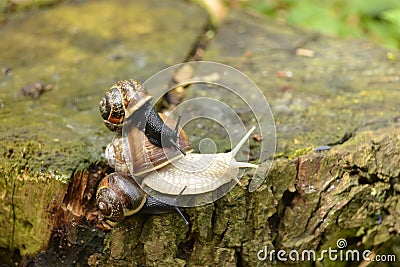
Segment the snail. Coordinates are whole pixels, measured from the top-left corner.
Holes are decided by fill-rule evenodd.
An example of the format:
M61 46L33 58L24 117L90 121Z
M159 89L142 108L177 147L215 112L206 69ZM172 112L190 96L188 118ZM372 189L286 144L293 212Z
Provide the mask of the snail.
M184 157L178 159L172 163L156 171L154 171L145 176L141 183L142 188L148 187L160 193L168 195L191 195L207 193L216 190L223 185L235 180L239 183L238 177L239 173L239 168L258 168L258 165L246 162L237 162L235 156L254 130L254 125L230 152L213 154L203 154L189 153Z
M192 153L189 149L186 156L166 157L164 153L161 153L164 149L155 146L148 142L142 132L132 127L127 140L121 136L116 136L110 144L113 148L107 150L106 157L111 167L114 167L118 171L126 172L128 169L140 184L142 188L148 188L152 191L156 191L165 195L181 196L208 193L216 190L223 185L237 179L239 172L239 168L251 167L257 169L258 165L246 162L236 162L235 156L254 130L253 126L234 148L231 152L226 153L208 154L202 154ZM117 165L115 158L119 158ZM182 145L186 142L185 138ZM181 135L186 137L186 134Z
M100 182L96 196L97 201L97 205L104 217L112 223L122 221L124 217L132 215L140 212L152 214L159 214L174 211L178 212L188 225L188 221L176 205L170 205L146 194L142 189L145 186L166 195L172 195L173 200L183 195L192 195L206 193L216 190L223 185L233 180L238 181L238 176L239 168L246 167L257 168L258 165L245 162L236 162L235 156L241 147L255 129L254 125L230 152L214 154L198 154L188 152L185 157L174 158L174 162L167 164L163 161L161 168L154 167L146 173L140 187L136 182L134 177L127 173L119 172L113 173L107 176ZM130 168L124 165L132 163L125 161L124 153L120 151L124 142L122 136L117 135L111 143L112 148L107 151L106 156L111 167L120 168L118 171L126 171ZM134 133L144 136L142 142L146 142L147 139L141 131L135 128L131 128ZM147 145L156 150L163 149L150 144L147 140ZM137 148L142 146L141 142L137 142ZM116 160L119 165L115 165Z
M254 130L254 125L234 148L231 152L214 154L199 154L193 153L190 143L185 133L179 126L179 118L177 123L156 112L149 102L151 97L140 83L134 80L116 82L100 102L100 109L101 115L107 127L117 133L111 143L107 146L105 155L109 165L117 171L105 177L100 183L96 195L97 206L105 218L112 222L121 221L124 217L141 212L157 214L176 210L188 224L178 207L178 197L212 193L233 180L238 181L239 168L251 167L257 169L257 165L245 162L237 162L235 156ZM144 192L143 188L151 189L149 191L160 193L172 201L170 205L152 195L150 196ZM176 129L172 130L174 124Z
M169 147L171 146L179 150L182 154L186 154L185 150L177 144L178 134L178 129L179 119L174 130L164 124L158 113L150 103L152 97L141 83L135 80L131 79L129 80L122 80L111 86L108 92L104 95L99 104L100 113L107 128L108 128L112 131L121 131L124 121L128 119L134 123L136 127L143 131L151 143L160 147Z
M97 205L102 215L110 225L121 221L127 216L135 214L139 212L151 214L158 214L175 211L182 217L186 224L189 223L178 207L167 204L147 195L137 184L133 178L129 173L131 171L136 175L141 175L162 167L183 156L180 152L170 147L161 148L152 144L143 132L136 127L132 121L127 121L125 127L126 134L123 138L121 131L116 134L110 143L106 146L105 156L109 165L117 171L109 175L102 179L99 184L96 196ZM178 144L187 152L191 152L192 148L185 132L181 128L177 128L179 133ZM169 119L163 114L159 114L166 126L177 123L171 119ZM125 156L124 149L124 145L128 150L136 152ZM134 145L134 149L129 148Z
M146 195L136 183L133 178L127 174L121 173L112 173L103 178L100 183L96 195L97 205L103 216L107 220L110 225L121 221L126 217L135 214L139 212L151 214L160 214L172 211L177 211L188 225L188 221L177 207L166 204L150 196Z

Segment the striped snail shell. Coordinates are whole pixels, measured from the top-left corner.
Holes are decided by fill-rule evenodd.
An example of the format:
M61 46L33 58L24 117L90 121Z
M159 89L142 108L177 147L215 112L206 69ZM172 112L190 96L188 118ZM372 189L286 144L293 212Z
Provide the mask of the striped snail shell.
M130 123L128 122L125 126L124 136L118 133L106 147L105 156L110 167L114 168L116 172L130 173L135 176L140 176L145 175L150 172L159 169L176 160L183 157L182 153L171 147L159 147L152 144L146 136L140 130ZM178 145L186 152L191 152L192 148L188 138L183 129L179 128ZM163 114L159 114L164 121L166 125L177 124L174 120L165 118L167 117Z

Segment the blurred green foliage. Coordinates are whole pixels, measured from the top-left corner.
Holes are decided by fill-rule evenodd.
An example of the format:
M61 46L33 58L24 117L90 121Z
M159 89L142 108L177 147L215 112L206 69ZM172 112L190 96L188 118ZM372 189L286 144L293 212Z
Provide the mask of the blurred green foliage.
M15 12L38 7L44 7L53 5L61 2L64 0L0 0L0 24L6 20L7 19L7 15L13 12Z
M194 2L201 3L209 1L221 1L230 4L239 2L242 5L254 9L263 14L286 22L293 25L317 30L325 33L343 37L350 36L359 38L366 37L380 43L389 48L400 49L400 0L217 0L194 0ZM0 22L5 20L5 15L11 11L16 11L39 6L40 7L62 2L64 0L0 0Z
M400 48L400 0L247 0L243 0L241 3L256 10L261 13L284 21L290 24L302 27L318 30L325 33L343 37L347 36L358 37L367 37L382 44L387 47L396 49Z

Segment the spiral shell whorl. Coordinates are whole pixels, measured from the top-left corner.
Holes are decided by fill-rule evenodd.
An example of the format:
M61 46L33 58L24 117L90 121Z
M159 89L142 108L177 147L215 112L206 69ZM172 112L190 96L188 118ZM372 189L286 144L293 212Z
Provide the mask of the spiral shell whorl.
M122 101L125 112L125 116L128 117L130 116L139 108L146 102L152 99L148 92L142 84L135 80L131 79L129 80L122 80L113 85L110 89L111 90L115 89L119 91L122 97Z
M149 101L152 98L142 84L135 80L131 79L132 80L123 80L118 82L111 86L108 92L104 95L99 104L100 112L106 126L108 128L112 131L117 131L121 130L124 119L130 116L145 103Z
M97 205L103 216L108 219L115 222L122 221L124 217L122 204L120 200L114 191L109 188L102 187L104 188L98 188L96 199L97 197Z
M112 173L104 178L100 183L98 189L96 196L97 201L97 205L104 217L111 221L117 222L122 221L124 217L137 213L142 208L146 201L146 195L139 187L133 179L126 174L120 173Z

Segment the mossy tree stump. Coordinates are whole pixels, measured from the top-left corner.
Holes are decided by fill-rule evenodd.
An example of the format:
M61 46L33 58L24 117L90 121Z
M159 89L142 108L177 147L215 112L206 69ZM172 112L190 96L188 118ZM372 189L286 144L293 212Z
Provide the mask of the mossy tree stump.
M280 24L244 11L233 11L219 27L216 35L207 48L201 59L225 63L242 71L258 84L271 105L277 127L277 153L271 169L262 186L250 194L246 188L250 178L243 178L244 187L237 186L220 200L202 207L184 209L191 222L187 227L176 214L132 216L107 233L97 228L93 197L98 180L111 170L106 167L102 154L112 135L103 126L97 109L98 101L110 85L118 79L133 78L143 80L162 67L182 62L207 23L206 16L200 9L190 4L173 1L163 4L155 1L121 2L117 5L102 1L60 6L44 11L15 17L0 29L0 34L7 37L0 43L1 63L12 69L12 75L3 75L0 90L2 130L0 188L0 220L2 227L0 234L0 247L34 257L35 264L109 266L175 265L262 266L273 264L268 258L264 261L258 258L261 249L308 250L337 249L337 240L346 239L347 249L370 250L376 254L395 254L399 260L399 190L400 133L399 128L400 93L398 86L399 55L363 40L340 40ZM26 85L40 80L45 84L51 83L53 88L35 100L23 97L19 90ZM313 151L320 145L329 145L331 150ZM339 263L325 260L326 265ZM22 50L28 55L21 57Z

